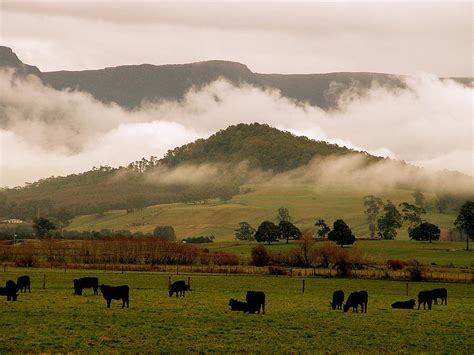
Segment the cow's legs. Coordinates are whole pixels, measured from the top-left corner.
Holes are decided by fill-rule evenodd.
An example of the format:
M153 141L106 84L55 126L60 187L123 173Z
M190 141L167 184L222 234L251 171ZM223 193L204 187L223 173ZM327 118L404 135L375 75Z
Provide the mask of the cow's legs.
M107 308L110 308L111 300L112 299L108 299L106 300L107 302Z

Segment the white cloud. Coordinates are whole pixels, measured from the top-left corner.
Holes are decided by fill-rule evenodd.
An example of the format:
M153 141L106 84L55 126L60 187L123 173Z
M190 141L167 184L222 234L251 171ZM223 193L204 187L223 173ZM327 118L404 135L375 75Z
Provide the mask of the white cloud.
M436 169L455 169L474 176L472 153L473 149L472 96L473 90L451 82L443 82L429 75L423 75L407 80L408 90L391 91L375 86L366 93L348 100L343 96L344 107L342 111L327 112L308 105L297 104L274 91L264 91L250 86L236 87L224 81L216 81L198 91L191 90L181 102L164 102L157 104L148 104L137 110L127 111L116 105L104 105L85 93L53 90L31 77L26 81L12 80L7 72L0 75L0 104L3 110L0 116L1 174L0 185L16 185L44 177L83 171L99 165L125 165L131 161L152 155L160 157L169 149L211 134L232 124L260 122L318 139L399 159Z

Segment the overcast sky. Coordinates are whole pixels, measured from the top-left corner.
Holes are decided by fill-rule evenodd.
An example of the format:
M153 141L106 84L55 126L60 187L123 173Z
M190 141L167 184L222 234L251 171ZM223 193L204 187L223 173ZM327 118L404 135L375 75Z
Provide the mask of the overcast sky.
M409 74L425 72L443 76L472 76L472 1L460 2L402 2L398 1L285 3L255 2L194 2L58 1L1 1L0 43L11 47L25 63L38 66L42 71L91 69L128 64L149 63L153 64L182 63L213 59L233 60L247 64L252 71L266 73L309 73L343 71L364 71Z

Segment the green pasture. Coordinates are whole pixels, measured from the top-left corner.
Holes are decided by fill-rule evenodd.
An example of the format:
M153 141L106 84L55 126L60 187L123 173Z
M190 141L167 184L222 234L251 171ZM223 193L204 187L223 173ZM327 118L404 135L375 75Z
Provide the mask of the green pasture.
M167 297L168 275L159 273L84 271L37 269L10 269L1 274L0 283L26 273L32 277L32 292L20 295L17 302L6 302L5 297L0 298L0 352L170 352L174 353L193 352L205 353L209 352L312 353L316 352L345 353L439 353L472 354L474 350L472 331L474 324L474 298L472 284L409 283L407 297L406 282L338 279L306 278L305 294L301 293L302 279L279 276L235 276L191 275L191 291L183 298ZM85 296L73 296L72 279L80 276L98 276L100 282L113 285L128 284L130 288L130 309L121 309L121 302L114 301L108 310L101 295L93 296L91 290L85 290ZM435 305L433 310L392 310L390 304L395 301L416 298L418 291L445 286L448 290L448 306ZM347 296L350 291L366 289L369 294L368 314L330 310L329 301L333 291L342 288ZM244 299L246 290L260 290L266 292L268 312L264 315L230 312L227 304L230 298ZM187 275L173 276L173 280L187 279ZM43 275L46 275L46 290L42 289Z
M328 224L332 224L335 219L343 218L357 236L368 236L368 228L362 200L368 192L342 188L336 189L323 189L313 185L269 185L245 185L241 191L250 191L233 197L230 201L224 202L216 200L211 200L201 204L176 203L151 206L139 211L127 214L126 211L110 211L102 215L89 215L76 217L68 228L72 230L99 230L103 228L116 230L125 229L136 231L151 232L158 225L170 225L174 227L178 238L201 235L214 235L217 241L229 241L234 239L235 230L239 222L246 221L256 228L263 220L271 220L277 223L277 211L280 206L288 208L295 224L302 230L315 231L314 222L320 218L325 219ZM406 201L413 204L412 190L393 189L382 193L372 192L383 199L389 199L396 204ZM452 228L456 216L452 214L442 214L430 212L424 217L429 221L438 225L445 231ZM408 239L405 227L399 230L399 239ZM426 194L427 200L432 200L434 196Z
M474 267L474 250L465 251L465 242L438 241L431 243L406 240L359 240L352 246L344 247L349 250L357 248L361 250L369 260L373 261L379 264L385 264L388 259L396 259L408 262L415 259L426 265L465 267ZM220 251L238 255L247 260L250 258L252 248L260 243L253 241L236 241L229 241L201 244L196 244L202 248L206 248L212 251ZM299 246L298 241L290 240L288 244L284 240L270 245L264 244L269 252L275 252L286 251ZM315 242L315 248L322 244L319 242Z

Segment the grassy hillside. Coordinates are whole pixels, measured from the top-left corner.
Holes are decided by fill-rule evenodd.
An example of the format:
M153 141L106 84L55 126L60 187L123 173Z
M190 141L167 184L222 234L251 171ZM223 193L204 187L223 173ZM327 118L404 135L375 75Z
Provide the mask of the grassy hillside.
M268 219L276 222L277 210L280 206L288 208L295 224L301 229L315 230L314 223L318 218L322 218L331 223L338 218L343 218L359 238L368 235L368 229L362 199L366 193L349 191L325 190L312 187L308 185L244 185L240 190L249 192L237 195L226 203L216 200L211 200L205 204L177 203L151 206L139 211L127 214L124 210L109 211L102 216L96 215L88 215L75 218L69 229L90 230L98 230L102 228L136 230L147 232L153 231L156 225L172 225L175 229L179 238L206 234L215 236L217 241L228 241L234 239L234 230L240 221L246 221L255 227L264 220ZM444 230L451 228L455 218L455 214L441 214L429 211L425 218L431 222L437 224ZM378 196L391 200L397 204L404 201L413 202L410 190L392 190ZM407 233L403 228L400 232L400 238L407 239ZM427 194L427 200L435 197Z

